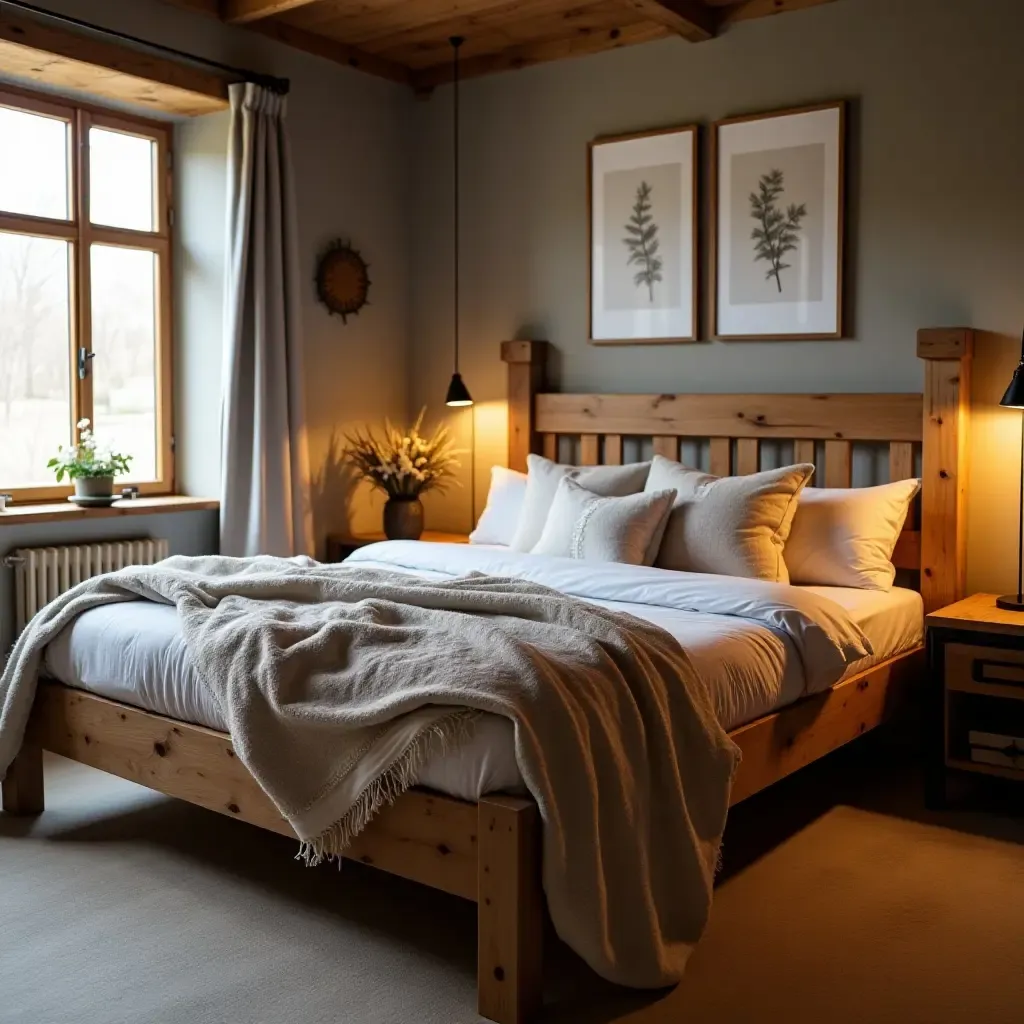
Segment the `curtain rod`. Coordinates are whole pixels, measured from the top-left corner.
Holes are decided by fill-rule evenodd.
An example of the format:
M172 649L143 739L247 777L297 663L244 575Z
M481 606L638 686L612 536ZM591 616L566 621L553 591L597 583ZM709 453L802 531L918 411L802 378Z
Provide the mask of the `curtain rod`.
M263 86L281 95L286 95L291 87L289 80L229 65L144 39L135 36L42 8L22 0L0 0L0 5L16 8L38 16L123 41L129 42L151 50L228 73L246 81Z

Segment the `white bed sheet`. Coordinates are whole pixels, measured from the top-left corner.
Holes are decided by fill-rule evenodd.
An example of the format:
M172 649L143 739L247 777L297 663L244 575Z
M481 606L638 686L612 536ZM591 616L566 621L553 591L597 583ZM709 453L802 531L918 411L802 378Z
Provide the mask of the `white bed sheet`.
M47 648L46 674L65 683L130 705L223 731L226 722L193 667L180 634L175 608L142 601L95 608L81 615ZM677 638L708 685L722 726L730 730L799 699L805 691L804 673L791 641L782 633L746 619L621 602L594 601L604 606L625 611L656 623ZM525 791L514 755L513 725L506 719L487 715L480 717L471 739L454 752L430 759L419 773L419 784L469 800L494 791ZM848 675L922 642L923 610L920 594L898 588L888 593L837 588L806 588L845 607L870 640L875 655L850 665Z

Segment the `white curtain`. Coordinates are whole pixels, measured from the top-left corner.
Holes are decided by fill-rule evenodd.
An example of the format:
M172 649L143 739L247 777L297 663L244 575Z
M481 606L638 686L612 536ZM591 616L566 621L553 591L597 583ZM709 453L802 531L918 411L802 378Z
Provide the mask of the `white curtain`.
M228 159L227 259L224 316L225 340L222 417L221 554L238 556L262 553L286 556L313 552L308 453L304 408L297 231L293 175L285 123L286 99L256 84L231 85L231 128Z

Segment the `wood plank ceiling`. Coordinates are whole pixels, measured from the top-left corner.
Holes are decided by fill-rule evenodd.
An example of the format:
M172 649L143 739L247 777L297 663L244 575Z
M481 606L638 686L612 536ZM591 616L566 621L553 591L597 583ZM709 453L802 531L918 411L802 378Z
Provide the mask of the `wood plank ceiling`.
M736 22L814 7L834 0L169 0L176 5L211 14L228 23L241 25L303 50L426 90L451 79L450 36L463 36L462 73L467 78L674 36L696 44L712 39Z

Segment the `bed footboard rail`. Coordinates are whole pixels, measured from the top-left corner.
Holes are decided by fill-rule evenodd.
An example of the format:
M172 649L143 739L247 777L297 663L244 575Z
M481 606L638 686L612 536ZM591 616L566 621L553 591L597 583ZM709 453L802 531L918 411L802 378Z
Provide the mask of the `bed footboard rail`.
M493 794L474 803L412 788L383 810L348 848L345 857L473 901L478 904L478 1012L500 1024L525 1024L541 1005L541 976L544 905L540 876L540 817L533 799ZM294 838L296 834L236 756L228 734L178 721L53 682L40 683L23 747L3 782L3 809L11 814L37 814L43 811L43 749L219 813Z

